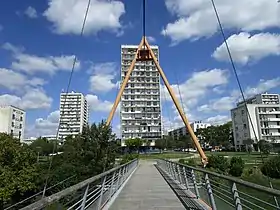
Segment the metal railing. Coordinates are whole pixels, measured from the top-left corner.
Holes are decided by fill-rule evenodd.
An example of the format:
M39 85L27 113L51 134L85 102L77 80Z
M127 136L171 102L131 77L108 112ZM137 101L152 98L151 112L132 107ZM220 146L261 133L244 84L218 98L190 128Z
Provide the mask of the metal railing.
M278 190L256 184L232 177L223 175L200 168L193 167L163 159L157 161L157 167L178 184L180 188L187 192L189 192L193 195L192 199L197 199L203 201L204 204L214 210L219 209L235 209L239 210L246 209L251 209L255 210L262 209L268 210L273 209L280 209L278 204L280 196L280 190ZM201 208L205 210L209 208Z
M90 178L70 187L48 197L42 199L21 209L24 210L57 209L77 209L81 210L86 209L90 207L90 209L101 209L109 202L112 197L123 184L129 176L134 170L138 166L138 161L139 160L135 159L123 165L113 168L103 173Z

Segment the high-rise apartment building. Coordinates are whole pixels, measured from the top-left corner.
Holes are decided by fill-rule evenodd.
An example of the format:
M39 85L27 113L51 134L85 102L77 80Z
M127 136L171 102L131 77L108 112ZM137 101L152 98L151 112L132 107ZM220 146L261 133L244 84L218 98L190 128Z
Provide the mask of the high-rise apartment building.
M256 143L260 140L266 140L271 142L280 143L280 111L279 94L271 94L266 93L260 94L246 100L248 112L246 110L245 103L241 102L237 104L237 107L231 110L232 123L233 129L233 133L235 145L236 150L246 146L245 145L244 140L251 139ZM250 117L252 122L250 122Z
M161 138L162 134L161 123L161 112L160 89L160 76L153 61L136 61L135 65L127 85L121 99L121 132L123 140L130 138L140 138L150 140L150 145L153 146L155 139ZM121 81L123 81L134 57L138 47L137 45L121 45ZM151 46L151 48L159 61L159 50L158 46ZM125 145L124 140L121 145Z
M0 132L10 134L15 138L18 138L22 142L24 138L25 121L25 117L26 115L25 111L19 108L12 106L0 106Z
M63 93L61 93L60 98L60 120L59 135L59 139L64 140L65 138L66 137L70 135L74 136L82 132L83 127L88 123L88 106L87 101L83 94L81 93L76 93L72 91L73 92L67 93L69 94Z

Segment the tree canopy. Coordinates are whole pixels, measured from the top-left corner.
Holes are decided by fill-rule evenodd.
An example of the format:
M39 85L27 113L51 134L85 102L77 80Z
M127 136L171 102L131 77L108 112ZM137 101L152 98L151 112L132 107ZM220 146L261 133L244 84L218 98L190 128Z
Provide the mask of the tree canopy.
M10 135L0 133L0 207L7 203L11 202L11 198L17 200L17 196L18 197L29 191L36 189L36 180L38 173L36 166L36 153L29 149L27 145L21 145L20 141L11 137Z
M205 142L208 143L212 146L217 146L227 144L228 142L233 143L233 137L232 126L232 122L229 122L222 125L214 126L210 126L206 128L198 129L196 133L202 144L203 143Z
M6 134L0 134L0 209L5 205L13 203L26 197L25 194L29 192L29 196L42 190L44 186L46 178L48 177L48 182L47 187L52 186L70 177L74 177L49 191L47 191L46 196L57 191L100 173L113 167L115 163L117 145L115 141L115 137L110 126L107 126L103 120L101 123L88 125L84 128L82 134L72 137L68 137L61 148L62 154L46 157L45 161L41 161L37 162L37 149L40 147L42 154L46 155L49 154L49 143L54 145L41 137L29 146L23 145L17 140ZM49 169L51 158L52 162L50 170Z

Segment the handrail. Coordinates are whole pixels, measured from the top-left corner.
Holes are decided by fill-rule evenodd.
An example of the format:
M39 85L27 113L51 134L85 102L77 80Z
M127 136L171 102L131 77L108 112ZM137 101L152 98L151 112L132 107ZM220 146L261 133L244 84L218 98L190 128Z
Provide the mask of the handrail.
M82 189L92 183L104 177L117 171L122 168L124 168L129 165L138 160L139 159L134 159L129 162L111 169L107 171L90 178L83 181L67 188L50 196L43 198L21 209L22 210L41 209L53 203L70 194L78 190Z
M235 183L238 184L255 189L256 190L260 190L271 195L278 196L280 196L280 190L273 189L271 188L256 184L246 181L232 177L221 174L216 173L208 170L191 166L180 163L176 163L178 165L186 167L186 166L191 169L204 173L207 173L208 175L212 175L216 177L224 179ZM160 159L169 162L174 164L174 162L171 161L166 159Z
M157 166L161 172L169 181L176 185L174 189L176 192L180 190L189 196L202 201L198 204L206 204L207 206L201 209L208 209L211 207L212 210L234 208L239 210L246 209L276 209L280 210L278 203L280 196L280 190L273 189L236 178L220 174L204 169L195 167L164 159L158 159ZM181 198L184 202L185 197ZM179 192L180 196L183 193Z

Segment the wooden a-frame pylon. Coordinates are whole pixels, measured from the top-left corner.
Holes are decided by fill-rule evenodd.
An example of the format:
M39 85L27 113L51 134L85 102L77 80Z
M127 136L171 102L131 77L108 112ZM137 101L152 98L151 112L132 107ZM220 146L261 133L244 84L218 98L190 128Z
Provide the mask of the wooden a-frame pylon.
M184 123L187 128L192 139L202 159L202 161L205 165L207 162L207 158L204 152L201 147L199 142L193 130L190 125L188 120L183 111L166 77L160 65L145 36L143 36L135 55L124 79L119 91L108 118L106 123L107 127L111 122L118 105L120 101L122 95L127 84L132 71L133 71L135 64L137 60L141 60L144 61L149 60L153 61L156 65L157 70L158 70L171 97Z

